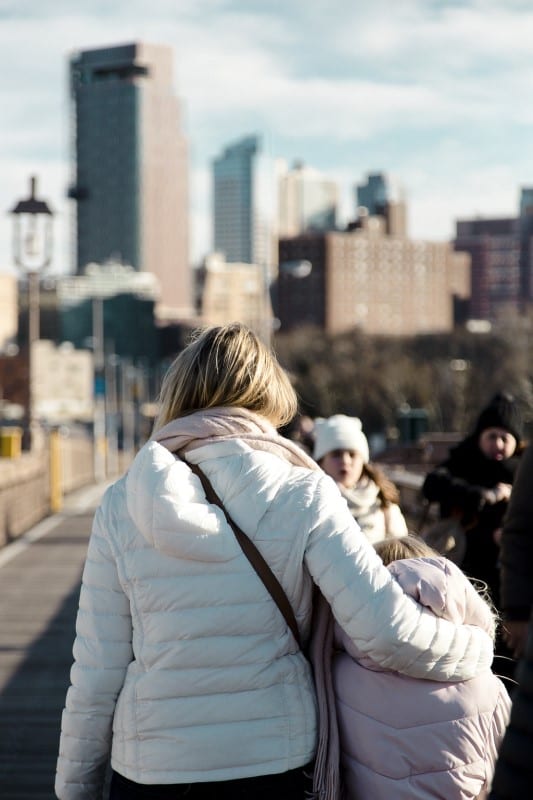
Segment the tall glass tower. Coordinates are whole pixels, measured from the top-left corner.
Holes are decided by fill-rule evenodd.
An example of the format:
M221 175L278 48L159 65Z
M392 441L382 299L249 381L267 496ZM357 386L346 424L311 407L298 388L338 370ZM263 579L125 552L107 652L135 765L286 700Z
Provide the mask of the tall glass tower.
M270 268L275 261L277 180L275 163L261 153L261 142L258 136L248 136L226 147L221 155L213 161L214 188L213 199L214 249L224 255L227 262L252 263Z
M168 46L133 43L125 45L84 51L74 54L70 61L70 78L73 118L74 181L68 194L76 201L76 269L79 274L90 261L102 264L109 260L117 260L156 275L161 285L161 300L166 308L185 310L191 307L191 279L188 248L188 186L187 144L181 129L179 102L173 91L173 50Z
M284 170L280 177L279 188L279 214L280 236L284 237L296 236L306 231L315 230L335 230L338 202L338 188L335 182L327 178L316 170L305 165L301 162L296 162L291 170Z

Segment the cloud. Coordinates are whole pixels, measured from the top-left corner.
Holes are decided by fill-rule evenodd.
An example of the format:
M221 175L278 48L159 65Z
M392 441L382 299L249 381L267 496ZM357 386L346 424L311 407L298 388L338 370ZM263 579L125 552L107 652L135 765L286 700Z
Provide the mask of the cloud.
M91 0L77 7L69 1L3 0L0 4L0 46L5 67L0 71L0 104L4 118L0 131L0 208L6 208L22 193L30 173L40 174L42 188L58 209L68 209L65 194L69 169L69 111L67 58L73 50L140 39L171 44L175 50L177 91L183 101L185 124L190 143L193 252L202 252L210 229L210 160L232 140L252 132L263 133L275 156L298 157L337 176L349 187L371 169L388 169L399 173L409 192L413 218L432 233L450 227L457 209L514 209L517 184L528 180L521 154L528 148L533 109L528 101L533 75L530 52L533 35L533 8L529 2L486 0L376 0L370 5L344 0L293 0L289 4L276 0L150 0ZM5 219L0 222L0 265L10 257Z

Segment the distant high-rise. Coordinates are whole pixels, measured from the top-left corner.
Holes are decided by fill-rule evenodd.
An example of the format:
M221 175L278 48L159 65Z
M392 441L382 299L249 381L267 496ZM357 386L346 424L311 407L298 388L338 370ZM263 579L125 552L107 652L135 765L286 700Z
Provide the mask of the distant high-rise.
M527 301L531 302L533 299L533 187L522 187L520 197L520 213L519 220L520 242L520 290L523 301Z
M517 312L526 298L521 289L521 246L519 220L515 218L501 218L497 219L477 219L456 221L455 250L469 253L471 260L471 294L469 315L473 319L480 319L497 322L502 313Z
M188 188L187 144L181 129L179 104L173 90L173 50L168 46L134 43L78 52L70 60L71 95L73 99L75 178L70 194L77 202L77 245L76 268L79 274L91 261L102 264L111 259L116 259L157 276L161 286L161 302L165 307L187 313L191 306L191 277L188 248Z
M260 138L256 136L248 136L228 146L213 163L214 192L213 199L214 250L224 255L227 263L235 262L260 265L269 268L273 266L276 249L276 167L273 161L262 154Z
M395 235L407 235L407 216L406 205L402 189L399 184L388 175L383 173L372 173L367 176L367 183L356 186L356 201L358 208L365 208L368 216L383 216L386 221L387 234Z
M338 188L335 182L326 177L316 170L297 161L291 170L286 170L280 175L279 184L279 236L295 236L309 230L334 230L336 226L336 220L338 204Z
M359 327L368 334L401 336L452 331L454 324L454 310L458 301L468 298L470 291L470 263L467 255L453 252L449 243L418 241L388 233L386 219L381 215L361 215L358 225L347 231L306 233L299 236L280 240L280 267L275 296L277 300L275 312L280 322L282 332L308 325L317 326L330 336Z

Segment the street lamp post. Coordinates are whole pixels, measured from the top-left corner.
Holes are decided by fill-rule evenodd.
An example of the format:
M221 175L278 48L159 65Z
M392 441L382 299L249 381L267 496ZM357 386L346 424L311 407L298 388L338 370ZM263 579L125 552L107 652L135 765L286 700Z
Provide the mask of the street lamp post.
M97 482L103 481L106 476L106 419L105 408L106 404L105 367L104 299L100 296L94 296L92 300L92 318L94 361L94 408L93 427L94 449L94 475Z
M454 358L450 360L449 365L452 375L452 388L454 400L454 411L452 419L452 431L464 432L467 403L466 405L466 393L468 377L468 372L470 365L469 361L461 358Z
M28 336L27 353L28 377L27 428L30 448L34 447L35 419L32 353L33 344L40 338L39 273L50 265L52 254L52 222L53 214L46 202L36 197L37 178L33 175L30 180L30 194L28 198L18 201L10 212L14 217L13 238L13 255L16 266L26 275L28 297Z

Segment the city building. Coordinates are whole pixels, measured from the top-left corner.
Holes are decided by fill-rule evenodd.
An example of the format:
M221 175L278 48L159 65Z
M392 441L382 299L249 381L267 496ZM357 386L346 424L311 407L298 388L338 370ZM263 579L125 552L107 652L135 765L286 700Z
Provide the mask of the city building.
M213 206L214 250L223 255L228 263L255 264L264 268L269 275L275 271L277 251L277 186L279 163L264 154L259 136L251 135L231 144L213 161Z
M525 290L526 277L521 278L521 240L519 219L514 218L478 219L457 221L454 243L455 250L468 253L471 260L471 295L469 307L469 317L474 320L485 320L495 324L504 312L519 310L526 297Z
M394 235L407 235L407 210L403 190L398 181L383 173L370 173L367 177L366 182L355 187L356 202L359 214L359 209L365 209L369 216L381 216L385 219L387 233Z
M297 237L282 239L279 246L279 275L274 294L276 301L274 310L279 319L281 332L307 325L317 326L328 334L335 334L359 327L368 334L409 335L451 331L454 325L454 307L457 298L468 298L470 291L469 259L466 254L455 253L449 244L410 240L405 236L389 234L387 217L362 215L346 232L307 233Z
M201 308L202 322L208 325L222 325L237 321L247 325L266 341L270 341L273 318L269 291L266 282L263 268L253 264L237 263L227 263L222 254L214 253L206 258Z
M93 346L94 330L94 304L98 299L102 302L105 345L106 352L134 360L145 359L153 363L158 357L158 338L154 307L160 292L159 283L156 277L150 273L136 271L131 267L114 262L109 262L103 265L89 264L82 275L49 277L40 283L40 324L41 338L50 340L56 343L70 342L77 348L89 348ZM19 344L24 345L26 341L27 321L27 294L21 294L21 304L19 322Z
M61 341L71 341L76 347L87 347L94 336L94 301L102 300L104 348L106 352L135 361L145 359L152 363L157 360L157 335L154 308L159 292L159 281L153 274L137 272L130 267L112 263L102 265L92 264L87 266L84 275L61 278L57 284L57 298L61 313Z
M295 236L310 230L334 230L336 226L338 203L338 186L334 181L326 177L316 170L297 161L290 170L284 164L279 179L279 237L286 237Z
M0 274L0 353L5 352L10 345L14 344L17 336L18 320L18 299L17 280L16 276L9 274Z
M520 247L521 251L520 260L520 275L521 297L529 304L533 299L533 188L529 188L523 187L521 190L520 203L519 225L520 233Z
M173 55L171 47L139 43L80 51L72 56L70 62L70 82L72 99L74 178L69 194L76 202L76 271L81 274L89 262L104 263L110 259L131 265L135 270L149 272L158 277L161 288L160 304L165 307L164 316L188 316L192 305L188 225L188 160L186 140L182 131L179 102L173 91Z
M93 418L94 408L94 377L93 354L87 350L76 350L69 342L57 346L47 340L38 340L33 343L31 364L33 412L36 419L54 423L62 423L70 421L90 422Z

